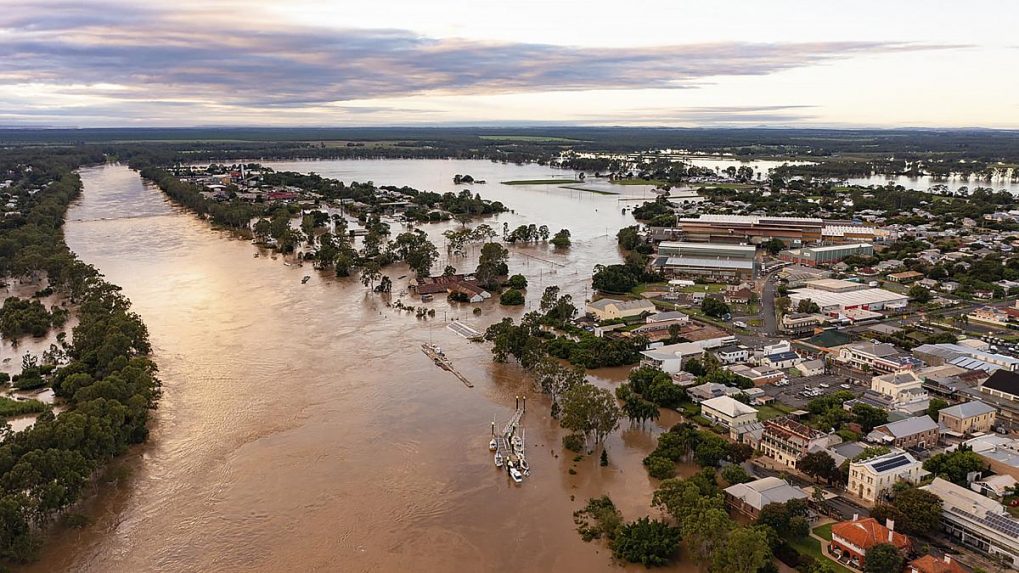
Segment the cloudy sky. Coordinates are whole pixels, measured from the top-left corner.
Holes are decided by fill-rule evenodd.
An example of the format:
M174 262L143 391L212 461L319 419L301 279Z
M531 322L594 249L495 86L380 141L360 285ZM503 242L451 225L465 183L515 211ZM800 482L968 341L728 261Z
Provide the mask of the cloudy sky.
M0 4L0 126L389 125L448 124L561 124L693 126L978 127L1019 128L1019 1L857 0L850 2L785 1L587 0L259 0L148 0L3 0Z

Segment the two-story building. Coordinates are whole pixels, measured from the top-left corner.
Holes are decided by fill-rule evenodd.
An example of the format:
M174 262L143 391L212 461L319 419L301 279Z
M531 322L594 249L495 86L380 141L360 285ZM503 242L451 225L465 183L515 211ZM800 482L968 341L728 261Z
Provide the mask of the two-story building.
M996 409L982 402L974 400L941 409L938 413L938 422L950 431L965 435L977 432L988 432L993 428L996 418Z
M834 524L831 529L832 539L830 546L832 553L840 558L848 560L850 564L858 569L863 568L866 553L871 547L881 544L891 544L905 554L909 552L911 545L909 538L902 534L894 531L894 522L888 520L884 526L874 518L859 519L857 515L853 520Z
M928 474L922 467L922 463L903 450L893 450L887 454L863 460L849 463L849 478L847 490L855 496L872 503L883 499L886 493L890 492L894 484L900 481L916 483L924 476Z
M940 429L938 423L926 415L903 419L876 427L867 437L868 441L901 448L908 448L927 449L937 444L940 438Z
M730 430L738 428L757 421L757 410L729 396L719 396L701 402L701 415L715 423L721 425Z
M897 372L875 376L871 379L871 389L885 395L890 397L895 401L899 401L905 393L926 395L926 391L923 388L923 379L912 370Z
M803 424L791 417L779 417L765 421L761 439L760 448L765 455L791 468L795 468L797 464L804 456L815 448L824 449L830 445L831 435Z

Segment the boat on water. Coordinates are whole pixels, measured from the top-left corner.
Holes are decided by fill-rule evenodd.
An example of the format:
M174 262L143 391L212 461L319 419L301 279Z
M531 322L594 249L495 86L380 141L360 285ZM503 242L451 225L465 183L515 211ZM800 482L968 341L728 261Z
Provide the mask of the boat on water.
M529 471L529 467L526 461L526 459L522 458L520 458L517 463L517 464L522 472L523 471L526 475Z
M497 443L495 439L493 438L489 443L489 450L493 452L497 450Z
M523 474L516 468L511 467L509 470L509 474L512 480L517 484L521 484L523 481Z
M291 263L285 262L284 261L283 265L288 267L292 266Z
M496 453L494 457L494 463L496 467L502 467L504 462L503 456L499 453Z
M302 279L302 284L306 284L310 279L311 278L309 275L305 275Z
M259 258L259 253L254 253L253 256L253 258Z
M511 439L511 443L514 449L523 449L523 441L521 437L517 435L513 435Z

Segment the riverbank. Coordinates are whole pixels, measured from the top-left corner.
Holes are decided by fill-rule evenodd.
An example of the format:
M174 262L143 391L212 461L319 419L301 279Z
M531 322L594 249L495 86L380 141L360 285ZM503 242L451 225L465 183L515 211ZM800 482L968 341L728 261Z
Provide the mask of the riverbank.
M0 268L9 274L45 273L50 287L75 303L77 323L65 357L41 356L25 361L18 375L38 377L63 400L64 410L45 410L26 428L7 437L0 446L0 503L4 508L4 527L0 532L0 559L8 563L30 561L38 556L47 529L82 498L104 465L147 437L148 411L155 407L159 394L155 365L148 357L150 350L146 327L116 286L104 280L97 271L74 256L65 244L62 226L69 204L81 194L82 180L71 171L86 160L87 154L53 164L49 153L39 152L27 159L38 172L49 169L50 181L34 198L26 223L0 230L0 237L15 247L0 259ZM14 404L20 414L26 405L37 410L29 401ZM22 164L4 167L14 174Z

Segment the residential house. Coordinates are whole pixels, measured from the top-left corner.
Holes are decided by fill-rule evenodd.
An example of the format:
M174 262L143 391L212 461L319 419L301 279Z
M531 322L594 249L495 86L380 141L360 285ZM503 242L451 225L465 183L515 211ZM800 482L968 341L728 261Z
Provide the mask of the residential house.
M734 343L736 339L731 336L722 337L660 346L642 352L641 365L656 367L668 373L675 373L681 370L684 363L690 358L703 356L705 350L716 348L725 345Z
M825 361L821 359L816 359L814 360L804 361L797 365L796 368L802 376L807 377L816 376L824 374L826 367Z
M859 461L851 462L849 468L849 478L847 490L855 496L872 503L880 500L891 490L895 483L902 481L916 483L927 473L922 467L922 463L905 451L899 449L895 449L887 454Z
M832 434L825 433L805 425L791 417L785 416L765 421L761 441L760 448L765 455L791 468L795 468L797 464L804 456L815 448L825 448L830 445Z
M970 490L940 478L935 478L932 483L921 488L939 497L942 501L942 529L955 541L1002 560L1006 565L1013 568L1019 565L1019 520L1013 518L1001 504Z
M867 551L872 547L879 544L891 544L904 553L908 553L911 547L909 537L894 531L894 523L889 520L884 526L874 518L859 519L855 515L853 520L834 524L831 529L832 539L830 546L832 552L839 558L848 560L850 564L858 569L862 569Z
M938 443L940 436L940 429L937 422L934 422L928 415L923 415L904 419L875 427L873 431L866 437L868 441L901 448L907 448L926 449L934 446Z
M959 434L966 435L976 432L988 432L993 428L996 418L996 409L982 402L974 400L941 409L938 413L938 423L949 430Z
M794 499L806 500L808 496L800 489L794 487L784 480L777 477L766 477L750 482L732 485L724 490L726 504L730 509L743 514L753 519L757 518L764 506L774 503L785 503Z
M906 573L971 573L969 569L960 564L950 556L946 554L940 559L928 554L912 561L907 566Z
M620 300L608 298L603 298L586 304L586 312L592 315L599 320L608 320L640 316L645 313L652 313L656 312L656 308L653 303L645 299L633 300Z
M729 304L739 304L746 305L755 297L754 292L748 288L736 289L738 290L729 291L727 290L723 297L725 302Z
M720 396L731 396L741 393L740 389L722 384L711 382L688 388L687 392L693 402L698 403Z
M924 274L916 271L904 271L902 272L888 274L886 278L891 281L904 284L920 279L924 278Z
M721 425L730 430L757 421L757 410L729 396L724 395L701 401L701 415L715 423Z

